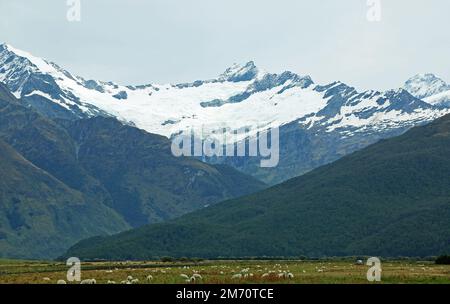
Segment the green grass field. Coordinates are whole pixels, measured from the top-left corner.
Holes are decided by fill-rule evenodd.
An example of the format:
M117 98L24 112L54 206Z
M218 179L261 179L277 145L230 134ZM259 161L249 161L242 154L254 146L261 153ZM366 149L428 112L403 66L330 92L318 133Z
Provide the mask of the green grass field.
M367 284L366 273L370 266L362 265L357 265L352 261L340 261L333 260L329 261L205 261L197 263L188 263L174 262L170 263L156 262L96 262L82 263L81 268L82 279L95 279L98 284L104 284L111 280L119 284L131 276L136 284L188 284L186 277L191 277L197 273L195 282L188 282L192 284L249 283L304 284L308 283L317 284L338 284L342 283L357 284ZM5 284L56 284L58 280L66 280L66 274L69 268L64 263L54 262L21 261L11 260L0 260L0 283ZM396 284L401 283L412 284L427 283L450 284L450 265L436 265L432 262L414 261L383 261L382 266L382 283ZM283 276L283 272L292 273L293 277ZM232 277L237 274L242 274L241 278Z

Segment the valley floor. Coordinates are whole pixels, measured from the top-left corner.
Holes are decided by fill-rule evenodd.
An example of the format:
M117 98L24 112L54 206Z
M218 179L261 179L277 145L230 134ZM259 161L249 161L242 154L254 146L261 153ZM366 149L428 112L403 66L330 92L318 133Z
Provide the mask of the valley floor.
M356 284L368 283L366 276L369 266L356 264L349 260L329 260L325 261L205 261L197 263L187 263L175 262L171 263L155 262L100 262L82 263L81 268L82 279L95 279L98 284L104 284L109 281L113 281L118 284L127 280L131 276L135 284L187 284L186 277L192 277L194 273L197 273L195 281L188 284L213 284L241 283L245 284L264 283L287 284L339 284L343 283ZM0 260L0 284L56 284L58 280L66 280L66 274L69 268L65 263L7 260ZM413 284L424 283L435 283L450 284L450 265L436 265L432 262L414 261L382 261L382 283L394 284L401 283ZM292 273L293 279L288 276L281 273ZM232 277L237 274L242 274L241 278Z

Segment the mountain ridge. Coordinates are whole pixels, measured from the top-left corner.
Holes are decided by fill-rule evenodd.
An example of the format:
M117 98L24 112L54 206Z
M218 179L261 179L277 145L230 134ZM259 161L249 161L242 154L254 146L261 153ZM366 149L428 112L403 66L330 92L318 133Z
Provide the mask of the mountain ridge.
M440 78L435 75L431 73L426 73L422 74L418 74L411 78L405 82L404 88L408 91L414 96L427 102L433 105L441 107L446 107L450 106L450 85Z
M220 201L265 188L264 184L231 168L206 164L194 159L174 158L170 152L170 142L167 138L149 133L122 123L111 117L97 117L73 121L48 119L17 100L0 82L0 140L3 153L0 188L0 257L41 258L54 258L78 240L92 235L114 233L149 223L169 219ZM21 162L14 161L20 158Z
M5 45L0 51L0 81L5 81L7 85L17 96L21 95L23 104L33 107L47 117L73 120L95 116L114 117L125 123L150 132L171 138L183 132L191 133L191 129L203 131L194 135L205 139L211 138L220 141L222 136L216 136L216 131L226 126L228 141L242 141L252 139L260 132L279 127L282 162L277 168L259 168L260 158L247 157L238 159L214 157L203 157L203 161L230 165L269 184L275 184L307 172L375 142L380 139L400 134L414 126L425 124L450 112L450 105L445 102L427 102L413 96L404 89L390 90L382 92L372 90L359 92L354 88L341 82L335 82L325 85L315 84L311 77L289 72L274 74L261 70L251 61L243 65L234 65L214 79L197 81L181 84L151 84L136 86L123 86L110 82L88 80L73 75L56 65ZM232 132L246 127L249 132L235 139ZM438 94L426 98L446 99ZM26 63L37 62L32 68ZM318 140L324 145L317 145Z
M184 257L223 258L277 256L291 257L306 256L313 257L363 255L386 257L410 256L423 257L442 254L450 249L450 190L448 173L450 169L450 114L427 125L413 128L402 135L381 141L301 176L257 193L224 202L165 223L147 226L108 237L98 237L82 241L69 249L65 256L76 255L86 259L149 259L163 256Z

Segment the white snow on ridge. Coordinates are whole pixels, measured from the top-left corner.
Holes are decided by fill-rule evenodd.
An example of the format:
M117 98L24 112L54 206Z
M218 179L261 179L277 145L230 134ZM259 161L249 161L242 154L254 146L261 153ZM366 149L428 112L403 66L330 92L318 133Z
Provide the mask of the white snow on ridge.
M49 74L53 75L57 72L55 68L53 67L43 59L38 57L36 57L29 53L15 48L11 45L5 44L6 48L11 52L15 53L17 56L21 57L26 58L34 65L35 65L38 70L39 71L44 74Z
M445 103L450 103L450 90L448 90L429 97L422 99L426 102L433 105L439 105Z
M349 116L344 117L342 121L327 128L328 133L329 132L350 126L360 128L354 131L348 131L350 136L351 134L363 132L368 130L379 131L385 129L392 129L401 127L405 125L431 121L445 115L450 113L450 109L445 109L437 112L429 109L425 109L420 111L416 111L412 113L405 113L398 110L394 110L385 112L381 112L374 116L366 119L359 118L352 114Z
M73 105L76 104L70 101L64 100L64 102L61 102L63 101L52 98L49 94L36 90L32 92L28 94L24 95L24 97L37 96L35 95L40 96L55 103L60 105L68 110L70 110L70 109L69 105Z
M96 115L89 106L94 106L126 122L132 122L136 126L149 132L169 137L184 130L204 128L205 136L212 136L215 129L226 127L235 130L247 127L251 128L250 136L268 128L277 127L308 116L302 123L310 128L318 123L325 123L329 132L348 127L361 129L359 130L396 127L400 124L435 118L447 113L447 110L423 109L419 112L408 113L399 111L387 111L392 102L388 99L379 105L379 99L384 94L370 90L362 97L357 94L351 95L348 103L341 106L338 114L324 122L326 116L316 114L326 107L331 97L324 98L325 92L316 91L314 84L303 89L290 79L284 83L266 90L252 91L247 98L233 103L230 98L249 92L253 85L264 80L264 76L269 74L258 69L250 62L243 66L234 65L213 81L206 81L196 85L161 85L155 84L139 87L129 87L103 82L94 82L98 87L92 88L82 77L74 77L54 64L9 46L5 47L9 52L3 56L15 55L29 60L31 67L25 66L15 67L11 65L5 66L6 72L0 75L0 82L17 76L9 70L14 68L52 76L63 96L58 101L46 93L37 90L25 96L39 95L70 110L70 106L77 105L81 110L89 115ZM442 80L429 76L418 76L409 82L409 87L414 89L416 93L424 94L442 90ZM426 97L425 102L436 104L450 95L449 91ZM214 101L221 101L221 106L201 106ZM357 113L374 111L371 117L358 116ZM423 88L427 81L433 84L431 89ZM330 90L344 84L338 82L326 90ZM0 69L7 58L1 58L2 52L0 52ZM21 93L20 88L13 93L20 97ZM240 80L232 82L232 78Z
M444 94L450 95L450 86L444 81L435 75L430 73L424 74L419 74L411 78L405 82L404 88L414 96L420 99L429 100L433 104L439 98L435 98L437 95Z
M321 94L311 88L305 89L295 87L278 94L283 86L276 87L269 90L255 93L241 102L225 104L219 107L202 107L201 103L216 100L227 100L231 97L242 93L257 79L261 79L263 75L258 71L254 80L234 82L228 81L206 82L199 86L184 87L180 88L172 85L153 85L140 89L131 89L124 86L103 84L104 93L85 87L78 77L68 77L62 72L46 61L7 45L8 50L18 56L26 58L37 68L40 73L51 75L59 87L63 92L69 92L78 97L81 104L93 105L111 114L124 121L131 121L138 127L153 133L164 135L168 137L175 133L192 128L218 128L226 126L234 130L244 127L251 127L251 132L255 133L260 130L285 124L304 116L318 111L326 105L326 101ZM240 65L235 65L220 77L233 76L238 77L244 75L248 70ZM62 101L53 99L47 94L34 91L31 95L40 95L67 108ZM126 92L127 99L119 100L112 96L121 92Z

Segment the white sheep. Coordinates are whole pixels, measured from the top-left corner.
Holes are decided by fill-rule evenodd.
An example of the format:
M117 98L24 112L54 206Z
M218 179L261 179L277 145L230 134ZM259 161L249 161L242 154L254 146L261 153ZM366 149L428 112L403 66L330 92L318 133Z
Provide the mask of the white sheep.
M194 273L193 276L194 277L197 279L202 279L202 276L200 274L196 273Z
M116 284L116 282L114 281L109 280L108 279L107 284Z
M291 272L287 271L283 271L285 272L280 273L277 275L279 279L280 278L289 279L293 279L294 277L294 276Z
M96 284L96 280L94 279L86 279L84 280L83 280L79 283L82 284Z
M60 285L64 284L67 284L65 280L59 280L58 279L57 284L62 284Z
M131 284L135 284L139 283L139 279L133 279L132 281L131 279Z
M152 275L148 275L146 278L147 281L152 281L153 280L153 276Z
M234 274L232 277L232 279L242 279L242 274L238 273L239 274Z
M182 274L179 276L185 279L185 280L189 280L190 279L188 275L184 274Z

